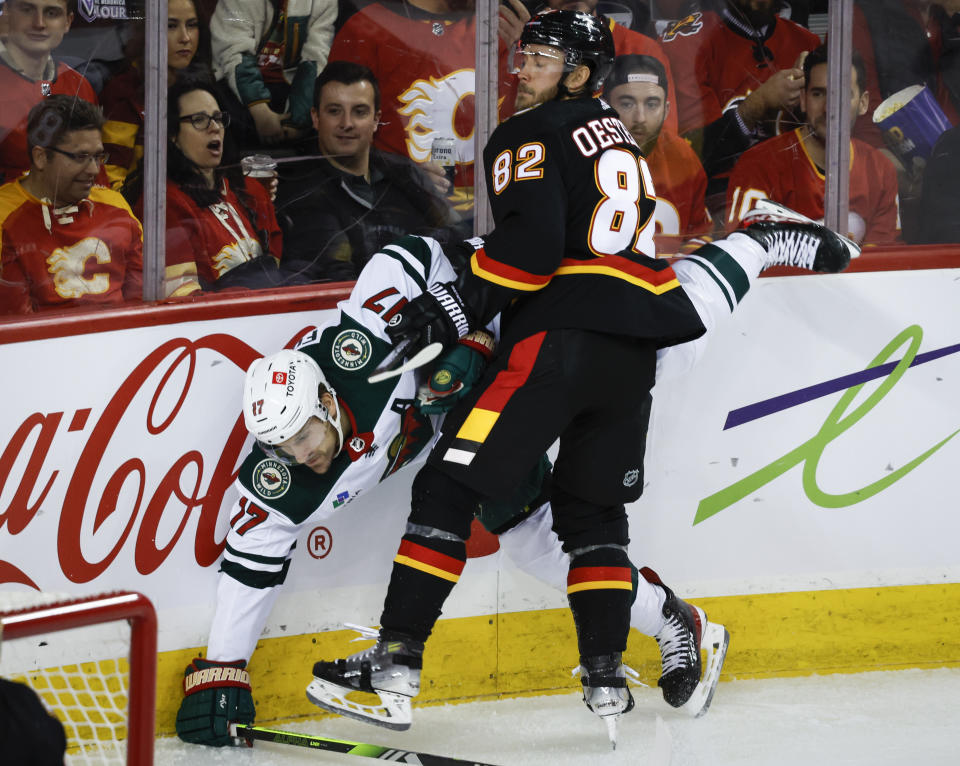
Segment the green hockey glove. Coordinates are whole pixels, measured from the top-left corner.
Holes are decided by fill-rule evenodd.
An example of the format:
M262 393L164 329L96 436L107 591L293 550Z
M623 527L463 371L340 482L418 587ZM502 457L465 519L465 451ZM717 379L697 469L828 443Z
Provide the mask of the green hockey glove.
M236 744L229 732L229 723L253 724L255 712L251 691L249 675L245 669L246 661L224 662L209 661L198 657L185 669L184 688L185 696L178 711L176 721L176 731L181 740L190 743L208 745L218 747Z
M487 362L492 355L494 343L492 334L483 330L477 330L467 335L439 358L428 381L419 388L417 404L424 414L438 414L447 412L469 391L479 378Z

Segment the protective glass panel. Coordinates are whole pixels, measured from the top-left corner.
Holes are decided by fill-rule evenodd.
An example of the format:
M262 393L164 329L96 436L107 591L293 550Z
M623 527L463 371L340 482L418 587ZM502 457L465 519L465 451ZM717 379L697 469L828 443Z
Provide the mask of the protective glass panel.
M142 263L142 230L118 190L123 172L138 159L138 122L143 116L143 80L133 52L142 36L142 4L129 0L5 0L0 11L0 150L2 254L0 265L0 315L22 317L52 312L86 310L120 305L141 299Z
M855 136L885 154L895 167L900 190L899 208L903 240L911 244L960 242L960 226L957 222L955 199L960 193L958 142L955 126L960 118L960 70L957 66L959 17L953 15L960 10L958 3L860 2L854 3L853 44L862 57L869 102L865 114L857 120ZM870 169L861 159L859 172L855 178L856 159L851 170L851 219L856 212L865 218L869 237L872 221L863 210L886 201L876 197L877 176L870 177ZM884 166L883 185L888 185L889 170Z
M669 114L658 136L651 139L656 123L648 116L628 118L628 126L646 147L657 196L658 251L675 252L679 240L713 229L717 232L732 231L759 199L767 197L782 202L815 219L822 219L825 188L824 147L806 122L803 60L823 43L827 27L827 3L765 0L723 0L695 3L659 0L653 4L653 15L671 71L667 71ZM618 79L648 71L631 64ZM675 117L680 141L670 129L669 118ZM704 199L713 223L704 221L702 203ZM637 83L635 90L654 91L651 85Z
M166 295L177 296L237 287L257 288L352 280L375 251L404 234L428 234L449 242L472 234L473 203L474 17L472 3L332 2L282 3L278 13L274 3L249 0L222 0L213 8L209 23L214 84L174 80L169 95ZM185 118L217 111L229 114L229 126L217 121L202 128Z

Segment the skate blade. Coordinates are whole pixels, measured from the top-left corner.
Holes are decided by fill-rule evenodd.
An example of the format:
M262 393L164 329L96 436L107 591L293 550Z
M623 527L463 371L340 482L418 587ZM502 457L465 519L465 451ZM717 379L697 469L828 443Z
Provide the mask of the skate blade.
M616 750L617 744L617 721L620 715L612 715L614 716L609 716L603 719L606 725L609 739L613 750Z
M358 691L315 677L306 690L306 695L312 703L329 712L393 730L402 731L409 729L412 723L411 697L386 691L375 692L380 699L381 705L367 705L348 698L347 695Z
M712 701L719 680L729 644L729 633L723 625L708 622L704 630L701 646L701 650L705 652L707 656L702 677L690 698L680 709L692 717L698 718L703 716L707 711Z

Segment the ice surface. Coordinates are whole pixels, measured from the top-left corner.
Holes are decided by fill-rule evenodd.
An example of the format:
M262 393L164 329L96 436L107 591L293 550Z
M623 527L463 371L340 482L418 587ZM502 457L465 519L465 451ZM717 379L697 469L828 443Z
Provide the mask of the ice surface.
M960 763L956 734L960 729L960 668L721 682L708 715L695 721L666 707L657 689L634 689L636 708L620 720L618 749L611 753L603 723L587 711L576 693L416 709L411 731L399 733L345 719L325 719L284 724L276 727L307 732L507 766L556 766L560 764L615 766L833 766L954 766ZM156 765L305 766L312 764L372 764L374 759L258 742L253 749L212 749L186 745L172 738L157 741Z

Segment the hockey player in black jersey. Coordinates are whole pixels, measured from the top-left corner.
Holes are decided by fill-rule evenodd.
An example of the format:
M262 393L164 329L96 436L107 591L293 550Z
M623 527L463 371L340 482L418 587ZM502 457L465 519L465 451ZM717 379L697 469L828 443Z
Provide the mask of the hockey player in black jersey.
M653 257L654 184L637 145L612 109L594 96L612 65L614 52L609 30L593 16L573 11L545 11L527 22L519 44L517 113L495 130L483 154L495 227L454 282L436 285L398 312L387 332L408 357L435 340L448 345L501 311L501 344L479 383L448 416L436 445L413 485L411 513L392 572L377 645L345 660L316 663L308 696L323 708L388 725L347 702L351 689L373 690L393 703L417 695L424 645L462 568L472 511L480 498L502 498L558 438L559 450L550 491L556 531L570 560L567 592L577 631L584 699L589 709L604 719L615 742L615 720L634 706L621 660L629 627L631 589L626 504L639 498L643 482L643 457L658 351L691 341L704 334L704 313L692 304L678 271ZM684 262L685 279L714 279L732 308L761 269L783 262L823 271L840 271L857 251L855 244L771 204L762 211L768 217L722 242L705 246ZM660 645L664 671L659 683L668 704L706 710L720 667L714 667L710 685L701 684L701 648L722 659L728 638L721 626L711 626L702 610L677 598L652 570L644 568L639 588L651 602L650 631Z

